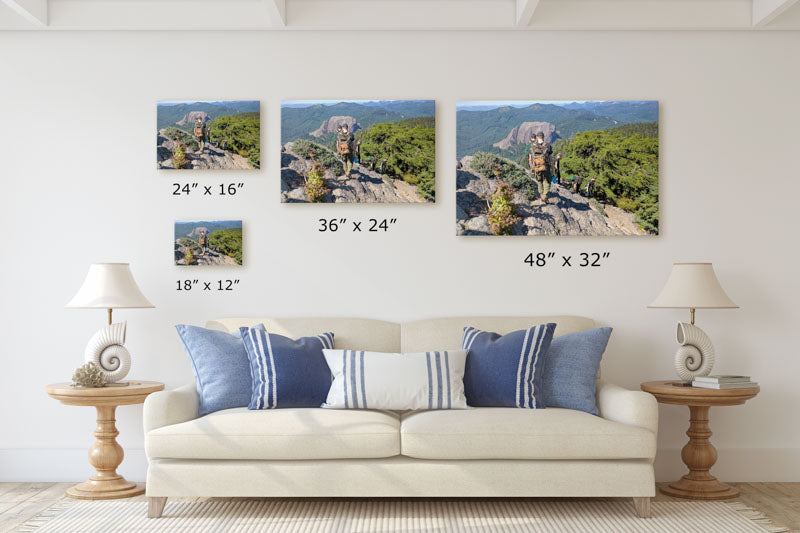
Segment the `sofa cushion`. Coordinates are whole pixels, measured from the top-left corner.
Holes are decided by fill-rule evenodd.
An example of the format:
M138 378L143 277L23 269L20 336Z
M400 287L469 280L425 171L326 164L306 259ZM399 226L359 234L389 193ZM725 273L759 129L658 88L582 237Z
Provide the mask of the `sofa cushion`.
M241 327L240 332L249 360L252 379L252 387L248 409L304 408L319 407L324 402L331 383L331 375L322 353L325 348L334 348L334 334L330 332L294 340L284 336L268 332L264 329L256 327L251 328Z
M349 350L338 350L324 349L324 357L334 377L323 408L340 409L380 409L403 410L436 409L467 409L463 380L467 352L463 350L422 352L404 354Z
M216 412L197 419L152 430L146 436L146 451L149 458L289 460L362 458L383 458L399 455L399 415L391 412L368 410L332 410L316 408L295 408L264 410L249 410L244 407Z
M541 384L542 367L556 327L556 323L547 323L501 335L480 330L469 326L464 328L462 348L468 351L464 377L464 387L468 405L478 407L514 407L536 409L545 407Z
M541 409L493 408L476 408L466 411L428 411L403 414L401 422L401 453L406 456L422 459L597 459L654 458L656 449L655 434L646 429L614 422L580 411L556 408Z

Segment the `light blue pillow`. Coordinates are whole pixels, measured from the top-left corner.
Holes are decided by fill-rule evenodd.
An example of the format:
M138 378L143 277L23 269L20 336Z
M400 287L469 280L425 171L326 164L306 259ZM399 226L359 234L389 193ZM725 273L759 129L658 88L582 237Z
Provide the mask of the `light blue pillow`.
M465 368L464 381L465 393L468 405L476 407L512 407L536 409L545 407L541 386L543 362L556 327L556 323L548 323L509 333L502 336L496 333L486 332L470 327L464 328L462 348L468 351Z
M235 334L186 325L177 325L176 328L186 351L190 358L200 401L198 414L202 416L219 410L247 406L250 400L252 378L251 377L249 359L239 330ZM263 325L255 326L263 330Z
M240 331L249 361L252 384L246 404L249 409L261 409L319 407L324 403L331 385L332 375L323 355L323 349L334 349L334 334L329 332L313 337L304 337L294 340L280 335L268 333L264 328L251 328L241 327Z
M612 332L612 327L604 327L561 336L553 339L545 359L543 373L543 388L546 407L555 407L579 410L595 415L599 414L596 402L596 392L595 385L601 360Z

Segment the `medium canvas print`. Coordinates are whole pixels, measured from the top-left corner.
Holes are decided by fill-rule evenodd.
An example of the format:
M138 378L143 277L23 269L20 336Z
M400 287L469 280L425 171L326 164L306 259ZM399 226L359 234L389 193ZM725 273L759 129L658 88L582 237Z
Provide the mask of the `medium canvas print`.
M281 131L281 202L342 203L427 203L435 201L435 100L295 100L282 102Z
M185 266L238 266L243 264L242 247L242 220L223 220L209 221L199 220L197 221L175 221L174 226L174 261L176 265Z
M659 103L655 101L462 101L457 104L457 150L456 219L458 235L579 235L592 236L655 235L659 234Z
M261 167L260 154L260 101L166 101L157 103L157 165L158 169L205 170L227 169L232 170L253 170Z

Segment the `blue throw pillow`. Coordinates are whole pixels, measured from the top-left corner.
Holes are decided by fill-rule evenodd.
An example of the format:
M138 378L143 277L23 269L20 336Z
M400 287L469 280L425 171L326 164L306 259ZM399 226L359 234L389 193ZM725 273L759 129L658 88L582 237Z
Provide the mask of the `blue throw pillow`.
M325 401L332 382L332 376L324 357L322 349L334 349L334 333L327 333L314 337L305 337L295 340L256 328L240 328L249 360L252 383L248 409L258 409L320 407Z
M484 332L471 327L464 328L462 348L468 351L464 379L465 392L468 405L479 407L513 407L537 409L545 407L541 387L543 363L556 327L556 323L548 323L517 331L501 336L496 333Z
M221 331L211 330L200 327L177 324L176 328L186 351L191 360L200 402L198 414L202 416L220 410L247 406L250 400L251 386L251 379L249 359L239 330L233 334ZM256 327L263 330L264 326L260 325Z
M579 410L596 415L600 414L596 404L596 394L595 385L601 360L612 332L612 327L604 327L561 336L553 340L547 354L543 371L543 388L546 407L558 407Z

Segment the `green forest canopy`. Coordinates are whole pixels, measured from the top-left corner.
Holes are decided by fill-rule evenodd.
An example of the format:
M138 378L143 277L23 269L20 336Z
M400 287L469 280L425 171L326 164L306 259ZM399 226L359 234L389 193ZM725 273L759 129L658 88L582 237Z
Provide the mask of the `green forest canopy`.
M587 131L579 133L568 139L556 141L553 146L554 154L562 152L561 169L562 179L572 176L587 178L596 178L594 196L602 201L635 213L637 221L645 230L658 233L659 170L658 166L659 154L658 123L640 123L625 125L605 130Z
M416 117L397 122L376 124L365 130L361 130L356 133L356 139L362 141L361 156L364 160L371 159L378 161L386 160L385 173L417 186L417 191L424 199L433 200L435 196L435 117Z
M260 168L260 113L249 112L235 115L223 116L213 120L208 125L209 137L211 141L226 150L232 151L243 157L247 158L254 167Z
M214 250L229 256L233 258L240 266L242 263L242 228L232 228L230 229L220 230L212 232L209 236L209 247Z

